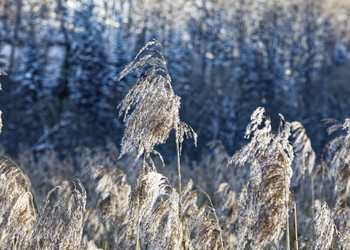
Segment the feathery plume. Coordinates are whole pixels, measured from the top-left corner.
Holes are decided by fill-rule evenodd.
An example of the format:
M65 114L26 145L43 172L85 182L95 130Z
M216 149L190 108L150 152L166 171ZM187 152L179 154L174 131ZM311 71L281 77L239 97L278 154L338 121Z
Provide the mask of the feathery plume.
M249 181L246 181L243 186L240 193L238 201L238 208L236 226L236 238L234 244L238 249L245 249L246 244L248 243L247 238L248 235L251 229L254 225L254 208L252 207L253 203L252 204L251 199L249 199L250 195L248 192Z
M3 125L2 122L1 115L2 113L0 109L0 133L1 133ZM0 85L0 92L2 90L1 86L1 82ZM1 75L1 74L0 73L0 75Z
M126 249L135 249L136 245L141 243L136 241L145 237L139 237L144 235L146 230L144 222L148 220L152 216L153 210L157 203L163 199L162 197L166 195L169 186L167 178L160 174L155 172L151 172L139 176L136 186L133 189L130 196L128 212L127 218L127 223L123 226L118 228L116 233L115 242L117 246Z
M133 87L127 94L119 106L120 110L120 117L124 112L124 120L126 127L121 145L122 146L120 157L126 153L134 150L138 150L137 159L145 152L147 158L156 145L165 143L171 130L175 128L177 140L181 143L185 134L196 138L194 131L187 125L180 123L179 115L180 101L180 97L176 96L171 85L171 79L167 67L165 59L161 51L161 44L154 40L145 45L136 56L134 60L119 74L119 81L128 74L136 70L140 70L140 74L136 83Z
M18 248L22 249L29 248L29 243L32 237L34 230L34 223L36 219L35 210L33 204L33 198L30 192L30 185L26 177L17 165L12 161L2 156L0 159L0 232L0 248L3 249Z
M290 135L290 123L286 122L282 115L278 133L273 133L271 129L271 121L269 117L265 115L265 109L260 107L255 110L251 116L251 122L247 125L246 138L252 137L250 142L232 156L229 160L228 164L243 165L247 163L250 164L250 179L245 185L241 193L239 200L239 209L238 228L237 245L240 247L246 243L244 239L250 240L252 249L259 249L263 248L270 243L278 244L287 226L288 214L288 209L290 202L290 180L292 176L291 164L293 160L293 151L288 139ZM248 220L242 224L244 218Z
M104 225L105 224L101 223L101 219L97 212L95 208L87 207L85 214L84 237L83 235L84 244L86 244L91 241L92 241L100 246L102 246L105 239L106 234L106 230Z
M314 224L313 231L313 235L310 247L313 249L329 249L331 245L333 239L333 235L335 231L335 226L333 221L331 217L331 212L325 200L322 204L319 200L316 200L314 204L315 210L315 212L313 220Z
M146 231L146 235L145 235L149 242L149 249L181 249L182 240L183 234L182 236L183 227L179 215L178 207L179 199L179 195L175 189L171 187L171 190L167 193L167 197L156 205L151 216L147 220L145 224Z
M183 190L181 196L181 202L183 210L183 215L185 219L184 223L185 229L184 235L186 235L186 231L189 233L190 237L191 246L195 249L223 249L222 235L222 231L219 224L215 209L208 195L204 191L197 187L194 187L191 179ZM204 194L207 199L208 199L209 205L206 203L201 204L198 206L197 202L200 194Z
M62 186L57 186L49 192L39 212L37 222L36 220L32 247L36 247L48 249L80 249L82 245L82 237L85 218L86 192L83 186L79 180L75 180L69 183L66 183ZM53 203L54 196L57 196L57 201Z
M176 190L169 183L166 177L156 172L149 172L144 175L140 175L136 186L133 190L130 197L128 215L126 223L118 228L115 237L115 242L117 247L125 249L135 249L137 243L142 248L146 247L152 249L222 249L221 236L221 230L211 200L209 206L204 203L200 206L197 205L198 196L200 193L205 194L202 190L193 187L192 181L184 188L181 197ZM180 200L183 211L183 216L179 218L179 205ZM139 243L135 241L139 239Z
M311 141L307 135L305 129L301 123L297 121L291 122L292 137L294 140L292 145L293 147L295 157L293 163L294 168L293 169L293 173L298 179L302 176L304 176L305 171L308 170L308 175L311 175L313 168L315 164L315 153L311 145Z
M221 199L222 203L220 207L221 213L226 215L224 217L229 219L229 223L233 223L236 219L237 213L237 196L235 192L234 192L229 184L225 182L225 183L220 184L218 190L214 193L219 195Z
M115 232L115 228L120 226L126 223L129 197L131 190L131 186L127 183L125 174L120 169L113 167L98 165L88 165L83 171L81 177L87 184L85 185L88 195L89 193L88 205L90 208L87 213L84 232L87 232L87 240L94 240L97 244L105 247L109 242L113 242Z
M127 213L129 196L131 191L131 187L126 181L126 176L121 170L114 168L110 168L102 166L88 166L85 170L91 175L93 179L97 180L95 189L99 196L97 203L97 210L100 216L102 222L106 222L113 218L122 217Z
M335 138L330 142L324 152L322 159L322 163L326 168L326 166L330 167L330 172L331 176L335 179L335 190L337 194L338 203L342 200L346 200L347 197L349 197L350 189L350 151L350 119L345 119L345 123L341 124L337 122L328 129L328 133L330 134L338 130L344 130L347 134L342 134ZM334 122L334 120L329 120L328 118L327 122Z
M346 206L345 207L341 207L337 206L333 212L333 214L337 227L337 234L339 241L339 243L343 249L350 249L350 208Z

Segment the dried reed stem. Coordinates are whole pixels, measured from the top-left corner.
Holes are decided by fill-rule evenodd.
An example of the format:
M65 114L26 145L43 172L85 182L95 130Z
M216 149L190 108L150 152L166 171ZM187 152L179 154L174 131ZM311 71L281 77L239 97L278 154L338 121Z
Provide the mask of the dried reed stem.
M286 249L289 250L290 250L290 238L289 221L289 201L286 197L288 197L288 193L287 193L289 190L288 182L286 180L285 185L285 197L286 213ZM285 178L288 176L286 170L284 168Z
M311 186L312 202L312 219L314 216L314 205L315 201L314 188L314 178L312 174L311 175Z
M293 202L293 218L294 234L294 249L297 250L298 250L298 239L297 222L297 217L296 202Z
M180 159L180 155L179 142L177 138L176 139L177 158L177 163L178 179L178 191L180 195L181 193L181 172Z

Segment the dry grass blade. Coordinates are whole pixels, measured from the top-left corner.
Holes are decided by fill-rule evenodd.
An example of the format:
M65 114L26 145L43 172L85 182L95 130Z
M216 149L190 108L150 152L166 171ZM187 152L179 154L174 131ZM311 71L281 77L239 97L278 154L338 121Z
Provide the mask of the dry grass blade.
M314 224L313 237L310 246L310 248L315 249L328 249L332 246L331 245L333 239L333 235L335 231L335 226L333 221L331 217L331 212L326 202L321 203L319 200L316 200L314 205L315 209L315 212L313 220Z
M36 219L36 216L33 204L33 198L30 192L30 185L22 172L16 164L11 160L1 156L0 161L0 237L0 249L21 248L28 248L34 231L34 223Z
M290 135L290 125L281 115L281 122L278 133L271 133L271 123L270 118L266 116L264 108L259 108L251 115L251 123L247 126L246 137L252 137L250 142L230 158L229 164L236 164L243 165L247 163L250 164L250 180L245 185L241 193L239 200L239 208L237 226L238 233L237 240L237 246L241 247L245 245L247 240L251 242L251 248L256 249L264 248L268 244L273 243L278 245L281 238L287 226L289 204L290 202L290 180L292 176L291 164L293 160L293 151L288 139Z
M83 186L79 180L76 180L69 183L66 183L62 186L58 186L51 190L44 201L39 213L35 226L34 237L32 248L57 249L81 249L82 245L82 237L85 218L86 192ZM54 202L54 196L56 196L56 202Z

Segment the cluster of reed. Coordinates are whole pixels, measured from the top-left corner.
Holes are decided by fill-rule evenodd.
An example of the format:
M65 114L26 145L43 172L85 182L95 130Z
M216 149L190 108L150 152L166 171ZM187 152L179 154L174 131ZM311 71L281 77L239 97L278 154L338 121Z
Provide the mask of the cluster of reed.
M343 124L337 123L329 128L330 133L340 129L346 132L332 140L324 150L322 163L315 168L315 154L302 124L298 122L288 123L281 114L278 131L273 131L270 119L263 108L259 107L252 114L244 136L251 141L229 158L219 142L211 142L209 153L204 153L202 162L192 164L186 157L181 164L181 151L184 138L193 138L196 144L197 137L192 128L179 119L180 99L173 91L171 80L160 45L157 41L150 41L120 75L120 79L136 69L140 72L137 81L120 105L120 115L124 115L125 129L120 151L111 143L104 149L77 148L75 160L69 156L63 159L55 151L49 150L34 156L31 151L23 149L19 155L20 167L3 155L0 159L0 249L219 249L303 248L308 249L350 248L350 211L348 207L350 187L349 151L350 147L350 119ZM165 168L162 155L153 148L157 145L165 143L174 128L177 160ZM316 196L335 203L331 210L326 201L315 200ZM331 194L327 193L329 186L336 191ZM326 177L335 181L334 187ZM76 179L69 180L76 172ZM2 126L0 117L0 132Z

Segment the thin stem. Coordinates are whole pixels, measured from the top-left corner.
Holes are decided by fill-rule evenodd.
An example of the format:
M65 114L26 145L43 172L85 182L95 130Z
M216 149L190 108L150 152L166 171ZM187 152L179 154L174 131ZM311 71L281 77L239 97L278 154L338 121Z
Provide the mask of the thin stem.
M142 169L143 173L141 174L145 175L146 174L145 165L145 152L143 155L143 162Z
M313 177L314 178L312 174L311 175L311 184L312 198L312 219L314 216L314 203L315 199L314 192L314 181Z
M297 222L297 215L296 206L296 202L294 202L293 205L293 217L294 233L294 249L297 250L298 250L298 239Z
M104 232L103 245L103 249L105 250L109 250L110 248L109 249L108 238L108 234L106 225L104 222Z
M286 249L289 250L290 250L290 238L289 233L290 235L289 224L289 220L288 211L287 213L287 224L286 228L287 226L286 235Z
M176 138L176 142L177 156L177 162L178 178L178 190L180 197L181 195L181 174L180 159L180 154L179 143L178 138Z
M137 218L137 224L136 241L136 248L137 250L141 250L140 243L140 216L138 213ZM144 153L143 162L143 173L141 174L145 175L146 174L145 171L145 155ZM141 203L140 202L140 197L138 194L138 203ZM139 207L140 204L139 204L138 204Z
M181 172L180 159L180 155L179 142L177 134L178 131L176 131L176 141L177 157L177 161L178 179L178 186L179 198L179 202L178 206L179 208L179 217L181 221L183 217L182 215L181 198Z
M289 188L287 185L287 181L285 181L285 204L287 212L286 215L286 224L287 222L286 228L287 226L286 235L286 249L289 250L290 250L290 238L289 233L290 235L289 224L289 200L287 199ZM285 164L284 171L284 178L287 178L287 174L286 170L287 166L287 164L284 160L284 166Z
M216 212L215 208L209 195L210 194L207 194L204 190L197 186L198 189L201 190L201 191L207 198L209 202L215 218L218 226L220 229L220 223L218 218ZM220 242L221 248L219 249L224 249L223 244L222 233L220 230L219 234L220 238Z

